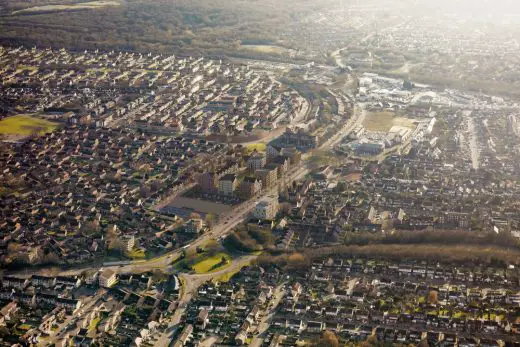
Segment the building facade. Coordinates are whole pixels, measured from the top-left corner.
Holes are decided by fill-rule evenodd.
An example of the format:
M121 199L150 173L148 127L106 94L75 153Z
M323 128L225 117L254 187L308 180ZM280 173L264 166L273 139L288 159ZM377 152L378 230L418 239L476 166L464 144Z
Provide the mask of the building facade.
M219 184L219 193L222 195L229 196L233 196L238 186L238 181L237 177L233 174L227 174L220 179Z
M271 220L275 219L279 209L278 196L269 196L257 203L254 210L253 214L254 218L264 220Z

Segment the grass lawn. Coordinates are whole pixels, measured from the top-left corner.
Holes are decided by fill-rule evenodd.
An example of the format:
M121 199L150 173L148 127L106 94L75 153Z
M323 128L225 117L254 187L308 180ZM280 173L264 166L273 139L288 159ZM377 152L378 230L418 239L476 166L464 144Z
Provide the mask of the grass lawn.
M132 251L128 252L128 256L133 259L144 259L145 257L145 251L141 249L133 249Z
M254 152L255 148L257 152L265 152L266 147L265 143L250 143L246 148L248 153Z
M16 116L9 117L0 121L0 135L30 135L36 133L40 135L54 131L58 126L57 124L49 121L29 116L30 115L18 115Z
M242 266L238 268L236 268L223 274L213 278L212 281L215 282L227 282L235 275L240 272L243 267L250 265L250 262L249 264L245 264Z
M199 262L192 266L193 270L198 274L210 273L215 271L222 270L231 264L232 259L230 255L224 252L220 252L213 256L206 258L203 257ZM222 258L226 258L227 262L226 264L221 264Z
M99 318L95 318L97 319L93 319L90 324L88 330L95 330L97 327L101 319Z
M238 270L231 271L216 277L211 280L214 282L227 282L236 274L240 271L240 269L236 269Z
M460 311L456 311L453 315L453 318L461 318L465 316L466 314L464 312Z
M247 152L250 153L254 151L256 149L257 152L265 152L266 150L266 145L262 143L257 143L255 144L248 144L246 148L247 148Z
M26 331L32 328L32 326L28 324L22 324L17 327L19 330L23 330Z

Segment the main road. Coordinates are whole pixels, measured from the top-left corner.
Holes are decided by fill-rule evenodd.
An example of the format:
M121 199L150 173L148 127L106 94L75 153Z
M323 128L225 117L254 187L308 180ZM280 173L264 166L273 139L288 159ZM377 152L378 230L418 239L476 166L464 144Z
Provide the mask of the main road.
M278 193L278 185L265 191L258 197L242 203L234 208L233 210L222 215L218 224L213 227L211 231L203 234L189 244L188 247L192 248L202 246L207 243L210 239L219 239L224 237L247 217L251 212L259 201L268 196L273 195ZM146 260L125 261L108 263L104 263L102 268L112 270L117 273L136 272L144 272L156 269L165 269L170 265L172 261L182 255L183 247L154 258ZM365 112L362 106L355 108L353 115L338 132L319 147L320 150L328 150L341 141L342 138L363 121ZM33 274L62 275L78 275L83 271L87 269L93 269L92 265L83 265L69 270L65 270L58 267L32 270L28 269L21 271L12 272L9 274L20 275L26 277ZM289 183L305 176L310 171L305 167L305 162L303 159L300 164L290 169L285 175L283 182ZM179 190L175 195L183 194ZM308 154L303 157L306 158L311 154Z

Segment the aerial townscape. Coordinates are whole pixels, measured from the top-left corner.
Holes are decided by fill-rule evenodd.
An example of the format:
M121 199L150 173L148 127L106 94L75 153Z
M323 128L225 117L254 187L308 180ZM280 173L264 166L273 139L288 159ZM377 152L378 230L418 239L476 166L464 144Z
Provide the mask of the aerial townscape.
M391 346L520 347L520 4L507 0L428 1L424 0L218 0L157 0L0 0L0 346L75 346L200 347L221 346L288 347Z

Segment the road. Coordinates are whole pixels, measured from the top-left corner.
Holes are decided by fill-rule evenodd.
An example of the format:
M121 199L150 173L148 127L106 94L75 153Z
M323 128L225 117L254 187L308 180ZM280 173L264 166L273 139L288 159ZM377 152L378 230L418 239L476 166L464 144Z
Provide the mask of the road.
M467 120L467 126L469 138L469 142L468 144L471 156L472 164L473 169L477 170L480 165L480 154L478 142L478 135L476 131L474 121L471 116L472 112L470 111L465 111L464 116Z
M167 347L172 341L172 337L177 330L181 318L184 313L186 306L190 301L192 296L202 284L215 278L228 273L233 273L252 262L256 257L255 255L247 255L234 260L230 267L228 267L223 270L205 274L182 274L180 275L183 285L182 291L177 310L175 312L165 331L160 336L154 346L161 347ZM206 343L215 342L210 340Z
M220 271L209 274L197 275L181 274L185 287L179 302L179 306L169 324L166 332L161 335L155 346L168 346L171 341L171 337L176 330L186 306L195 290L203 283L213 278L238 269L252 261L257 256L250 255L234 259L230 267ZM231 211L221 216L221 222L213 227L211 231L204 234L189 244L190 248L202 246L211 239L224 237L248 216L254 208L257 202L270 195L279 193L277 184L256 198L239 205ZM140 273L158 269L167 269L173 260L181 256L183 249L179 248L161 256L147 260L141 260L115 263L110 265L105 263L102 269L110 269L117 273ZM86 269L93 269L91 264L68 270L63 270L59 268L52 268L13 272L12 274L27 277L36 273L42 274L44 272L48 275L78 275ZM337 134L321 145L319 149L330 149L360 122L362 113L355 112L353 116ZM305 166L304 160L300 165L294 167L288 171L282 181L289 183L305 176L309 171ZM73 320L78 315L74 315L56 331L59 331ZM87 305L86 309L96 301L92 300ZM51 336L58 340L61 336ZM181 194L180 190L175 195Z
M324 143L322 145L320 148L321 149L327 150L332 148L336 145L357 126L363 124L366 115L365 104L358 104L354 109L353 115L338 132Z
M278 193L278 185L265 191L255 199L245 202L239 205L231 211L226 213L221 216L220 221L210 232L204 234L189 244L189 247L195 247L202 246L208 242L211 238L223 238L249 215L254 208L257 202L268 196ZM139 260L109 264L104 264L103 269L110 269L117 273L125 273L129 272L140 273L150 271L156 269L166 269L170 263L182 254L182 249L176 249L158 257L147 260ZM87 264L68 270L63 270L58 267L52 268L32 270L23 270L10 273L10 275L16 275L24 277L28 277L33 274L60 275L78 275L87 269L92 269L92 265ZM335 135L321 145L319 149L326 150L331 148L340 141L346 134L363 121L364 117L364 109L354 113L353 117L347 121L343 128ZM303 160L301 164L291 169L285 176L282 181L289 183L305 176L309 172ZM182 191L177 191L173 196L177 196L187 189L193 186L189 185Z
M270 195L277 194L278 190L278 186L275 186L265 192L257 198L253 200L245 202L237 206L233 211L223 214L220 223L213 227L211 231L204 234L189 244L190 249L205 245L210 240L216 238L223 238L249 215L254 208L257 202ZM105 270L109 269L117 273L140 273L150 271L157 269L166 269L172 261L181 256L183 249L179 248L157 257L147 260L139 260L124 262L118 262L99 267ZM34 274L59 275L80 275L84 270L93 268L90 263L67 270L63 270L58 267L43 269L35 269L16 271L8 274L20 276L26 278ZM305 176L308 172L303 164L290 170L284 179L287 182L291 182Z
M179 322L185 307L198 287L205 282L223 274L235 271L256 258L254 255L248 255L234 260L232 265L224 270L208 274L180 274L184 284L183 294L180 300L179 308L176 312L174 318L166 330L155 345L161 347L168 346L171 341L171 337L176 330L175 326ZM264 197L277 193L279 187L273 187L257 198L246 202L238 206L231 212L222 216L221 219L223 222L216 226L211 232L204 235L196 241L191 244L191 248L205 243L211 237L223 237L237 225L243 221L255 206L257 202ZM352 118L348 120L342 129L334 136L321 145L319 149L329 149L336 145L345 135L358 125L363 122L365 114L364 108L360 107L354 114ZM284 180L290 182L297 180L305 176L309 171L303 163L288 172ZM268 325L266 320L272 317L268 315L265 321L260 324L259 330L263 329L266 330ZM262 339L255 339L254 344L261 344ZM276 307L281 299L281 296L274 306Z
M83 306L79 309L72 315L67 315L63 323L59 324L59 325L48 337L43 340L39 341L39 346L48 346L52 345L61 346L65 346L66 341L62 341L67 331L72 331L77 328L76 323L88 314L90 313L92 308L105 293L105 290L101 290L93 297L86 297L82 298L83 302Z
M270 308L262 318L258 324L258 333L252 340L250 347L259 347L263 344L264 336L265 332L267 331L274 316L277 308L284 296L285 292L284 287L285 283L278 286L275 290L273 296L270 301Z

